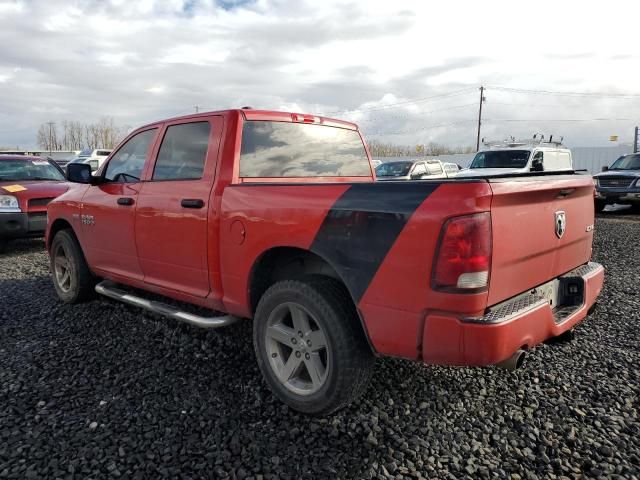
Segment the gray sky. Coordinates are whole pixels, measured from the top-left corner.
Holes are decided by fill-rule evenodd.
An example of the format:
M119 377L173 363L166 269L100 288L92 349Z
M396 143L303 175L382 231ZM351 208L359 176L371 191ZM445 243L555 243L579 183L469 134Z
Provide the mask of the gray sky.
M119 124L134 127L153 120L193 112L195 105L210 110L244 106L331 115L359 122L367 138L404 144L439 142L453 146L475 144L479 84L487 86L483 135L494 139L529 136L536 132L564 135L567 145L608 145L609 135L619 134L621 142L631 142L633 127L640 123L640 41L637 34L640 17L640 2L550 2L406 1L196 0L32 0L0 0L0 146L35 146L35 133L41 122L69 120L94 121L109 115ZM592 93L588 95L554 95L497 89L496 85L513 89ZM597 96L598 92L634 96Z

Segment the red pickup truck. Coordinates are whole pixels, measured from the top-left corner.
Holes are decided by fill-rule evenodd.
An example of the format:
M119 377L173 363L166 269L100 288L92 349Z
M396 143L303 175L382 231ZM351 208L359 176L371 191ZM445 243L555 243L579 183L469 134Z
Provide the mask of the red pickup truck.
M197 326L213 328L228 325L239 318L252 319L254 348L260 369L273 392L293 409L312 414L327 414L347 404L365 390L376 356L396 356L430 364L519 367L526 349L569 331L588 314L603 286L603 266L590 262L594 220L592 177L572 173L417 181L376 182L365 142L355 124L311 115L243 109L198 114L161 121L137 129L116 148L95 176L85 164L69 165L69 180L82 184L49 204L47 238L55 288L62 301L76 304L96 292Z

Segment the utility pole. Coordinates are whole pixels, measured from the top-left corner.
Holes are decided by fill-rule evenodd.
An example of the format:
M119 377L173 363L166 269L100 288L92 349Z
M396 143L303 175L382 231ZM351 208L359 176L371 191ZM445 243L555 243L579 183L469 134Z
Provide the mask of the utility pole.
M639 128L640 127L636 126L634 132L633 152L634 153L638 153L638 149L639 133Z
M199 113L199 107L197 104L195 107L195 112L196 114Z
M47 122L47 124L49 127L49 139L48 143L49 149L49 156L51 156L52 150L52 145L53 141L52 134L52 128L55 123L50 121L51 122Z
M477 136L477 141L476 150L479 151L480 142L481 134L481 127L482 111L482 107L484 100L485 102L484 92L484 88L482 85L480 88L480 94L479 113L478 117Z

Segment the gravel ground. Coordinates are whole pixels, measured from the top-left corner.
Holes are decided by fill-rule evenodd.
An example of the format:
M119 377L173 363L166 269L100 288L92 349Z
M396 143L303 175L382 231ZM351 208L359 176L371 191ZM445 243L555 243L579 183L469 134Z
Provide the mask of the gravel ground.
M640 247L636 217L606 219L606 213L597 220L595 259L607 267L606 287L596 310L577 330L574 343L538 346L529 356L525 368L513 373L493 368L475 369L430 367L393 359L379 360L372 383L363 400L327 419L312 419L292 412L271 397L254 362L248 321L217 332L199 330L159 318L108 300L97 300L84 306L63 306L57 301L48 276L48 264L41 240L13 244L12 252L0 257L0 478L269 478L585 478L640 478L640 437L638 371L640 352L638 339Z

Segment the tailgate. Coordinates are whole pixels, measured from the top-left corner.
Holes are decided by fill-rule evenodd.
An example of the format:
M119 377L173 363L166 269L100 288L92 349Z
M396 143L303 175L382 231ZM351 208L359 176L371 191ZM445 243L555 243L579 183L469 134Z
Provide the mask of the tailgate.
M492 179L490 183L493 193L491 208L493 237L492 269L490 279L488 305L493 305L544 283L590 260L594 225L593 182L591 177L586 175L563 175ZM565 231L557 227L556 222L562 223L562 211L565 219Z

